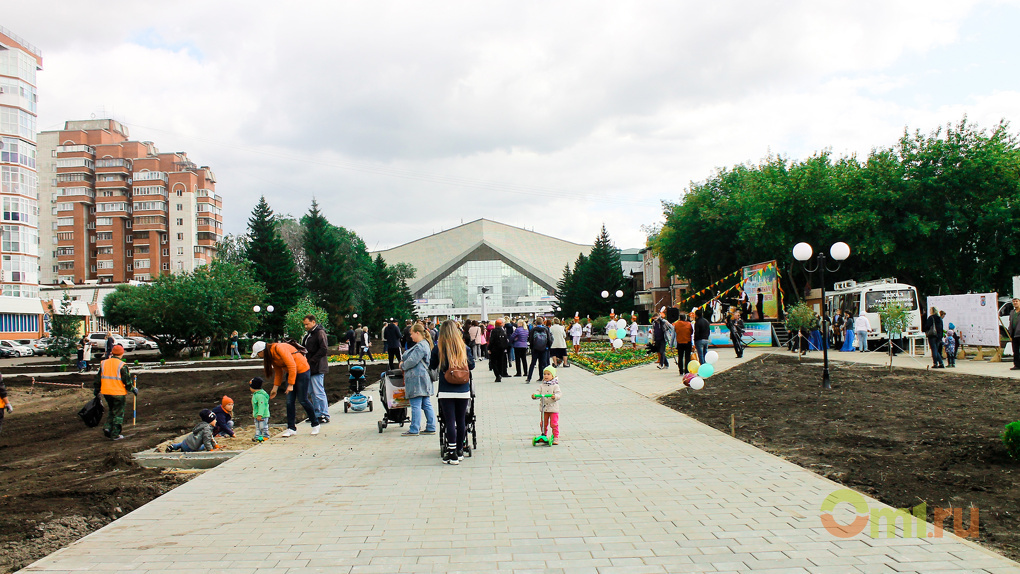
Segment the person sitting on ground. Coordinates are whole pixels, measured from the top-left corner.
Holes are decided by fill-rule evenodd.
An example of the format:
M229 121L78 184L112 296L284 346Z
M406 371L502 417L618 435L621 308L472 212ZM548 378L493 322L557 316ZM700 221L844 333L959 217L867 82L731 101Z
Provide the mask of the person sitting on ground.
M216 416L212 410L204 409L199 412L200 423L195 426L191 434L186 436L184 440L178 443L170 445L166 447L166 452L187 452L210 451L218 447L213 439L213 429L212 425L216 420Z
M234 406L234 401L228 396L224 395L221 400L221 404L212 410L216 418L214 429L214 436L225 436L234 437L235 433L233 429L234 425L232 418L232 413Z
M4 384L2 374L0 374L0 432L2 432L3 424L5 413L12 413L14 409L8 397L8 394Z
M263 390L264 380L260 377L253 377L249 383L249 387L252 394L252 406L255 429L255 435L252 439L253 442L261 442L270 438L269 431L269 395Z

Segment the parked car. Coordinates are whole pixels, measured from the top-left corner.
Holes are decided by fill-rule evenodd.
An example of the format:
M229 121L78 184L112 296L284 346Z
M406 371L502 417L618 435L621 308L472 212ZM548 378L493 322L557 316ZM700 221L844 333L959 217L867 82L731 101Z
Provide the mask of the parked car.
M0 346L0 358L10 358L20 356L17 352L12 349L2 346Z
M105 352L106 338L106 334L102 332L97 332L89 335L88 340L92 345L93 353L103 354ZM121 345L125 351L135 351L136 345L134 340L125 338L117 334L113 334L114 343Z
M35 354L34 350L29 346L25 345L21 345L14 341L6 340L0 340L0 347L4 347L16 352L18 356L30 356Z
M40 355L44 355L49 345L51 338L42 338L30 342L28 345L34 350L35 354Z
M158 350L158 345L155 341L148 339L144 337L130 337L136 344L136 349L145 349Z

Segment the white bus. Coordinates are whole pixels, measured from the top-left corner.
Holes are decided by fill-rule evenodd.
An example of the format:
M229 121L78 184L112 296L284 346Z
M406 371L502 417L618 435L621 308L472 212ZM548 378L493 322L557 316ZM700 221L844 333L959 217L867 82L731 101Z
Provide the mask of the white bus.
M898 282L894 277L865 282L846 281L835 284L832 292L826 293L828 309L833 313L838 308L844 313L849 313L854 317L859 317L862 303L865 313L873 329L868 336L868 341L885 340L889 338L881 322L878 312L883 305L890 302L899 302L905 305L908 310L908 322L903 337L922 337L921 313L918 304L917 290L914 286Z

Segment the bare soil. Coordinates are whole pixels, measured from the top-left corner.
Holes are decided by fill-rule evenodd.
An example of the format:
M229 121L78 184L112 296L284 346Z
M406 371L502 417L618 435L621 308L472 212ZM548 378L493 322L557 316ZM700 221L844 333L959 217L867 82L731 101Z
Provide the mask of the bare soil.
M4 377L15 412L6 416L0 438L0 573L9 573L63 547L187 481L194 473L165 472L138 467L131 458L131 453L150 449L189 432L197 423L199 410L216 406L225 393L235 400L234 418L241 438L223 440L228 448L251 447L252 411L247 381L262 374L260 368L243 368L229 371L197 369L186 373L139 371L138 425L131 425L132 400L129 394L123 440L114 442L103 437L101 427L87 428L77 416L77 412L91 397L95 374L52 377L52 382L85 384L86 389L37 385L32 392L29 378L13 376ZM342 399L348 388L346 368L333 366L326 377L326 388L331 404ZM281 393L270 403L271 423L285 422L285 395ZM385 365L368 365L366 376L369 384L376 382ZM300 421L304 409L297 408Z
M711 377L700 392L681 391L662 397L659 402L729 434L732 414L736 422L736 437L900 509L927 503L931 522L934 507L979 508L979 541L1013 559L1020 559L1020 461L1009 458L999 438L1005 425L1020 418L1020 385L1016 379L962 375L950 369L926 371L872 367L830 362L832 390L821 390L822 367L820 361L797 362L796 357L771 354ZM949 531L952 520L945 521Z

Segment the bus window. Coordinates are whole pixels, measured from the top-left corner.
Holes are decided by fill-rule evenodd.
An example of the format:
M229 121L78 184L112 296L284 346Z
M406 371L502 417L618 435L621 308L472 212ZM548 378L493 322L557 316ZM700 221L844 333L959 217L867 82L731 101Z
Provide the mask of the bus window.
M848 294L847 303L847 308L851 315L855 316L859 316L860 304L860 292Z
M911 289L901 289L899 290L891 290L873 291L866 293L865 300L867 312L873 313L877 313L882 306L888 303L895 302L901 303L906 307L909 312L917 309L917 302L915 292Z

